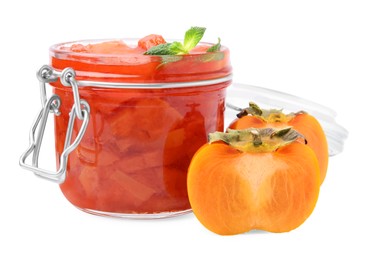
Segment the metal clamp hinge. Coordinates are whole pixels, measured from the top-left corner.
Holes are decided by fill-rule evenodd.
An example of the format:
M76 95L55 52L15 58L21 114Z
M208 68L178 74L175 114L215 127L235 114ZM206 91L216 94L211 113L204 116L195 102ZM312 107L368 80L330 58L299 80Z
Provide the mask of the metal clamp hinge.
M65 69L62 73L58 73L48 66L44 66L38 71L37 76L40 82L41 98L43 105L34 122L30 130L29 137L29 147L21 156L19 162L20 166L25 169L33 172L37 175L46 179L59 183L65 182L67 165L69 155L79 144L83 137L88 125L89 121L90 106L85 100L81 100L79 96L78 86L75 79L75 72L71 68ZM54 112L55 116L60 114L59 109L61 102L59 95L52 95L48 100L46 96L46 89L45 84L47 83L56 81L60 76L62 84L72 86L73 89L74 103L70 113L69 118L63 151L60 158L58 171L51 171L39 168L38 166L38 162L42 141L48 118L49 112ZM79 131L74 141L71 142L75 120L77 118L83 121ZM32 164L27 164L26 160L32 153Z

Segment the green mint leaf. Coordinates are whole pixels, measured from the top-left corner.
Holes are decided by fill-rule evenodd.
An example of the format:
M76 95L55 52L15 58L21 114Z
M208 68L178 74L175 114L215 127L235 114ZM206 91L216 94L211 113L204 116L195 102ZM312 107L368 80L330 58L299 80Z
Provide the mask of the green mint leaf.
M171 47L172 43L163 43L165 44L160 44L152 47L143 54L147 55L174 55L176 54L172 49Z
M170 47L170 50L177 55L185 54L187 53L182 43L176 41L172 43Z
M148 55L182 55L187 54L199 43L203 36L205 32L206 28L202 27L191 27L187 32L186 30L184 41L183 43L175 41L176 42L162 44L155 46L152 47L143 54Z
M180 61L183 57L182 55L164 55L160 57L162 58L160 59L162 59L160 64L156 67L157 70L162 68L164 66L168 64Z
M223 60L225 56L223 52L208 52L208 53L201 55L200 58L201 61L204 62L216 61Z
M219 37L218 39L218 43L214 44L214 45L207 49L207 52L216 52L220 50L221 46L220 41L221 43L221 39Z
M206 28L202 27L191 27L187 32L186 30L183 46L185 53L188 53L199 43L203 36L205 32Z

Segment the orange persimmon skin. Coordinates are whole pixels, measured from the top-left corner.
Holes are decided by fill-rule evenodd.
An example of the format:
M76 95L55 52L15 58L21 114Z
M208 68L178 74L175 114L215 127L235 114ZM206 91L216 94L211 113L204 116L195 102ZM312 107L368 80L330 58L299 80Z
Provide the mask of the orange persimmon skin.
M321 184L322 184L326 176L328 165L329 154L328 153L328 146L327 139L322 128L320 124L316 118L310 115L305 113L301 113L294 116L290 121L286 122L279 122L269 123L257 116L253 116L249 115L235 120L230 124L229 128L234 129L259 128L263 128L272 127L279 128L287 126L292 126L295 130L299 132L304 136L307 141L307 145L314 151L317 157L319 163L321 179Z
M303 144L296 142L281 148L274 152L256 153L242 152L226 144L218 142L217 143L207 144L200 148L193 158L188 171L188 195L194 213L201 223L211 231L221 235L232 235L246 232L254 229L258 229L273 232L285 232L295 229L307 219L315 207L319 194L320 178L318 161L312 149Z

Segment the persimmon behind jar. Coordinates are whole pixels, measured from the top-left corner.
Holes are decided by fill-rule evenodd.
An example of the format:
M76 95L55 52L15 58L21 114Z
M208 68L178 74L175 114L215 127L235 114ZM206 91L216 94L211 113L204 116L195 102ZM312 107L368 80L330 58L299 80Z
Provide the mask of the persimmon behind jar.
M52 46L50 50L51 66L54 70L60 72L70 67L75 71L75 79L79 86L79 98L86 101L91 109L87 128L77 148L69 155L65 180L60 185L63 194L73 205L87 212L95 214L122 217L145 218L165 217L182 214L190 210L186 187L187 169L192 157L199 147L206 143L208 133L223 130L225 102L225 89L231 84L231 69L228 49L222 46L216 51L206 52L213 44L201 43L190 53L183 55L145 55L147 45L164 43L156 35L146 39L138 40L96 40L65 43ZM51 83L54 93L61 98L60 115L55 117L56 154L58 164L64 148L70 111L75 103L72 88L56 81ZM76 138L81 128L81 121L77 118L73 127L72 139Z

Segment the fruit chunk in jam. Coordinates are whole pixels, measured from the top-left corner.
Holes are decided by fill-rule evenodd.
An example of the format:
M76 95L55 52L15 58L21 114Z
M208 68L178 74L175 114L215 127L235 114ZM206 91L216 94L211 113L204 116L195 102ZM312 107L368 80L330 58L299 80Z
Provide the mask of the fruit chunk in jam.
M159 35L151 34L139 40L137 46L129 46L122 40L118 40L108 41L90 44L85 45L83 44L74 44L68 47L64 47L61 49L69 51L82 53L101 54L142 54L152 47L161 44L166 43L163 37Z

